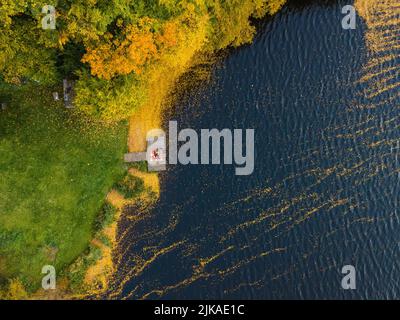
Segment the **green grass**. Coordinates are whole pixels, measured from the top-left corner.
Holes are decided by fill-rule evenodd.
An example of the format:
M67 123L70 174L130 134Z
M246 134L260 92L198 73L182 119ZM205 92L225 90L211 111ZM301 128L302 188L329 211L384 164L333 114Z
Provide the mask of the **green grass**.
M0 284L12 278L20 278L29 289L34 290L40 286L42 276L41 269L46 264L54 265L59 272L76 258L87 248L94 231L96 218L104 203L105 196L115 182L125 175L122 160L126 147L127 124L120 124L110 128L91 123L84 123L63 108L62 104L53 102L51 96L51 91L32 87L6 89L0 86L0 98L6 96L11 97L8 110L0 112Z
M146 161L142 161L138 162L128 163L126 164L128 168L134 168L140 171L144 172L148 172L148 166Z

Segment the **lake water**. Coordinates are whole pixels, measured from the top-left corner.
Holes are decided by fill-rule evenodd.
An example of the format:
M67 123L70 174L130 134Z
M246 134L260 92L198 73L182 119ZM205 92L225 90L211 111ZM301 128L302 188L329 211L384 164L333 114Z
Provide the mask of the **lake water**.
M130 208L123 217L120 230L120 253L117 259L118 270L109 298L194 299L240 298L245 299L316 298L400 298L400 234L399 205L400 179L399 62L398 55L400 27L392 24L385 34L392 40L373 52L368 49L367 26L359 16L356 30L343 30L341 25L343 1L293 1L275 17L256 22L257 34L253 43L228 52L212 71L211 82L184 96L167 120L177 120L180 128L232 128L255 128L255 170L251 176L236 176L231 165L177 165L160 174L162 184L160 201L149 212L139 213ZM343 290L341 285L343 265L353 265L356 270L356 290Z

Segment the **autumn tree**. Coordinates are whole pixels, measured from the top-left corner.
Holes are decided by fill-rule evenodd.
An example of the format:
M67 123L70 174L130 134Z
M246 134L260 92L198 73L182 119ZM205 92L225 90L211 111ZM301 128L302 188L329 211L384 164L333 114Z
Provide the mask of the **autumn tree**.
M114 37L109 33L105 35L101 41L94 43L91 47L87 48L87 52L84 56L82 61L89 63L92 75L108 80L115 76L129 74L133 72L137 74L141 74L146 64L155 59L167 49L176 44L177 26L171 22L167 22L159 28L159 24L156 20L148 18L139 19L138 24L125 26L120 37Z
M231 46L238 46L251 40L255 31L250 20L274 13L282 6L285 0L109 0L16 0L2 0L0 4L0 80L19 85L25 81L35 81L45 85L58 82L64 77L76 77L77 83L76 106L86 113L110 120L118 120L128 116L147 97L145 70L157 68L159 61L181 46L197 44L203 46L187 52L212 52ZM47 3L56 7L56 30L42 30L41 23L43 16L42 9ZM196 34L201 34L204 39L190 42ZM116 105L122 102L127 105L122 106Z

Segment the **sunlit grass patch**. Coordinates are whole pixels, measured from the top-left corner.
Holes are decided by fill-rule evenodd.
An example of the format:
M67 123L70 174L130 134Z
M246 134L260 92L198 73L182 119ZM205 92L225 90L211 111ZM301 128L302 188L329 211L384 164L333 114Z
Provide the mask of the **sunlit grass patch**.
M87 248L95 227L95 221L107 194L115 182L121 179L125 172L122 161L126 146L127 124L116 125L112 128L92 123L85 123L72 115L70 110L65 110L61 103L52 102L51 91L31 87L8 90L0 87L0 94L12 95L8 109L0 112L0 277L2 285L12 278L20 278L28 289L35 289L40 285L42 276L41 269L46 264L54 265L58 271L69 264Z

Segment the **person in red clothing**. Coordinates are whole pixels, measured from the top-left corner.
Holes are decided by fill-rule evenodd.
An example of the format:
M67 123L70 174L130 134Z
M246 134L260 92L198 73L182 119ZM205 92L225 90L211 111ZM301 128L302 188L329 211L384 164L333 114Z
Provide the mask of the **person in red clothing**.
M160 158L158 151L158 149L154 149L156 150L153 150L152 154L152 158L156 160L159 160Z

